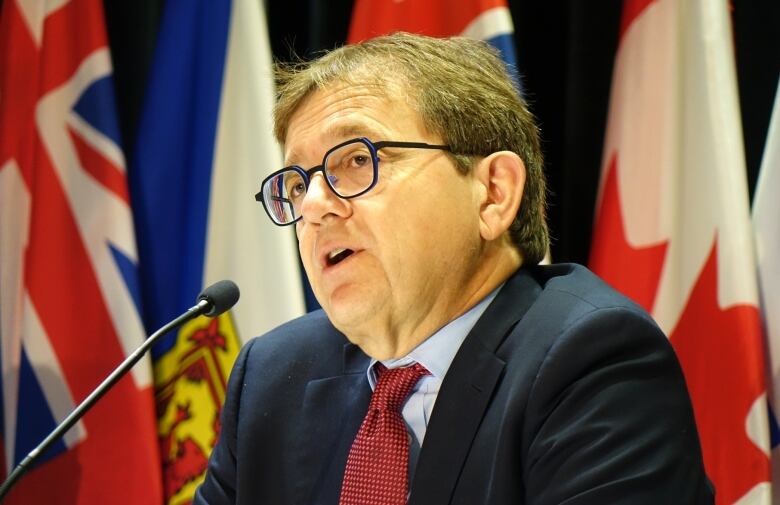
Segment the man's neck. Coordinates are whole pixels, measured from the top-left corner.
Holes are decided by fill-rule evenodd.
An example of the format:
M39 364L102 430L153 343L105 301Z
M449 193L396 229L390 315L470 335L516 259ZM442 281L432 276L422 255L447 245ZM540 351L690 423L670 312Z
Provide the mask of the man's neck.
M405 356L412 350L442 327L465 313L477 304L514 273L522 265L522 259L513 246L510 250L505 249L486 256L477 270L467 281L451 287L452 293L443 293L431 302L430 306L418 321L404 321L405 326L397 328L370 327L370 333L342 331L368 355L378 360L396 359Z

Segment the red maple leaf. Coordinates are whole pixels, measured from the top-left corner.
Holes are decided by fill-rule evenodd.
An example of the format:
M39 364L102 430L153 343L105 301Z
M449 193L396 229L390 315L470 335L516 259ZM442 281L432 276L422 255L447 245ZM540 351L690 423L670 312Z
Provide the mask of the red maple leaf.
M708 477L716 484L716 504L732 504L760 482L770 480L770 463L768 458L746 435L746 421L750 408L765 390L763 370L764 366L760 317L757 307L745 304L721 309L717 301L718 283L717 239L716 240L679 321L670 338L681 362L692 399Z
M650 312L653 308L668 243L664 242L653 246L634 248L628 243L620 201L617 174L617 156L613 154L607 172L600 206L595 223L589 262L589 267L610 285L636 302Z

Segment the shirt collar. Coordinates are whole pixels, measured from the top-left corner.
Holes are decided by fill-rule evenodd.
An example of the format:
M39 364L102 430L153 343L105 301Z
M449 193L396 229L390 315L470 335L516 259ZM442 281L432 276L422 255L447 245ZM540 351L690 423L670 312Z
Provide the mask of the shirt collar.
M408 366L415 362L420 363L437 379L442 380L463 341L495 297L503 284L502 283L478 303L462 315L448 323L422 342L408 354L400 358L380 361L388 369ZM376 377L374 367L378 360L372 358L367 369L367 375L370 386L373 390L376 383Z

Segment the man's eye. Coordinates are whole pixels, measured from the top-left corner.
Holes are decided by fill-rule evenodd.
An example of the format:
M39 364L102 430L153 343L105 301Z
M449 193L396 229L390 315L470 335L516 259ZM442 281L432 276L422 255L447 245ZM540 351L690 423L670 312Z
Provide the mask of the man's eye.
M370 157L366 155L359 154L352 156L352 166L355 167L360 167L365 166L365 165L370 163Z
M304 194L306 190L305 186L302 181L291 186L288 191L288 194L293 198L299 197Z

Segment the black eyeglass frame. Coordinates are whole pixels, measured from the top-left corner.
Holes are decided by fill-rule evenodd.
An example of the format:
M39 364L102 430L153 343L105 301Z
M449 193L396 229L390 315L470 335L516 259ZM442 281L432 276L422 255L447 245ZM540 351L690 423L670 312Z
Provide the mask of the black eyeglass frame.
M375 187L379 179L378 169L379 165L378 151L383 148L398 148L435 149L451 152L451 148L446 145L438 145L419 142L389 141L381 141L373 142L364 137L358 137L341 143L331 148L325 153L321 164L307 170L297 165L288 166L274 172L261 181L260 192L255 193L255 200L261 203L267 214L273 223L279 226L288 226L300 221L302 215L287 223L278 223L269 209L267 203L263 197L263 189L268 181L284 172L294 171L300 174L308 192L311 178L318 171L323 172L323 177L330 190L340 198L345 199L351 199L363 195ZM353 195L344 196L335 189L325 170L328 157L335 151L345 146L354 143L362 143L368 148L371 155L373 172L372 183L365 189ZM280 197L271 197L273 198L291 204L290 200Z

